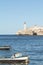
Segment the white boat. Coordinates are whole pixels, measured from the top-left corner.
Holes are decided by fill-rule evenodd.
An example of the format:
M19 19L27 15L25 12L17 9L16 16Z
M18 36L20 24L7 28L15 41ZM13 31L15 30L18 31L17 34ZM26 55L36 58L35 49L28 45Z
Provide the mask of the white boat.
M21 54L19 53L16 54L11 56L11 58L0 58L0 63L19 63L23 62L24 63L28 63L29 61L29 60L28 56L21 56Z

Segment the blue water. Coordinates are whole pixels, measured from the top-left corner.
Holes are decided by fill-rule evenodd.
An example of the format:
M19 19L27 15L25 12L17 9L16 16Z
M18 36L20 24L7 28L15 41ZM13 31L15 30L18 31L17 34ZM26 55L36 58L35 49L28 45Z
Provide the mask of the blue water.
M43 65L43 36L23 36L9 35L0 35L0 46L4 46L5 45L6 46L7 45L11 46L11 49L8 51L9 50L5 51L3 50L2 52L0 49L0 58L1 56L4 57L9 57L13 54L17 52L20 52L24 55L28 55L29 57L30 63L28 64L0 64L1 65Z

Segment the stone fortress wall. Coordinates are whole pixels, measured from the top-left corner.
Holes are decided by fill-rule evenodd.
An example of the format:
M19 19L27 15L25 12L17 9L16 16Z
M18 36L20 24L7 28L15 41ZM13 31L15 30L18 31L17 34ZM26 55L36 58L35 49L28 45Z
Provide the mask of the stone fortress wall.
M43 35L43 27L36 26L36 25L32 27L28 28L27 29L26 22L24 22L24 29L22 30L17 30L19 31L15 34L18 35Z

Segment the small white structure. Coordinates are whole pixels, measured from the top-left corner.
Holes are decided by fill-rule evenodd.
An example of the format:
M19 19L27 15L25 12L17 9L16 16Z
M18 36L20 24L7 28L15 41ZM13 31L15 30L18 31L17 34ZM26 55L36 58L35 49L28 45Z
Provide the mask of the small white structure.
M26 22L24 22L24 29L25 31L27 27L26 26Z
M17 53L16 52L15 57L21 57L23 55L21 53Z

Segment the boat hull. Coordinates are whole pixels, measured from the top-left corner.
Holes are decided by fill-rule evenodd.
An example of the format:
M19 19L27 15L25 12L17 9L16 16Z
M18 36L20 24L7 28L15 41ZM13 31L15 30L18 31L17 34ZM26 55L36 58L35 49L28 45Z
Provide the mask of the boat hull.
M26 63L25 60L0 60L0 63ZM27 63L28 63L28 62L27 61Z
M10 50L10 46L2 46L1 48L0 46L0 50Z
M11 58L6 58L0 59L0 63L29 63L28 57L23 57L21 58L13 58L15 59Z

